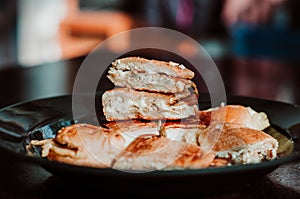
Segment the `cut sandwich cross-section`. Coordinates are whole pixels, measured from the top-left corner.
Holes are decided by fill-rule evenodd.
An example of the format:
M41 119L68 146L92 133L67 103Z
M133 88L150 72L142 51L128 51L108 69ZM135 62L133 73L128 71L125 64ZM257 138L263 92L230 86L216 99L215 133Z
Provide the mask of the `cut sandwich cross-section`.
M136 119L153 120L175 120L189 117L194 115L198 113L197 95L191 95L185 98L178 101L174 100L175 95L168 95L160 93L154 93L142 91L137 91L132 89L126 88L116 88L105 92L102 96L103 111L107 121L122 120Z
M176 63L143 58L139 57L125 57L114 61L109 68L107 78L117 87L113 89L105 91L102 96L103 113L107 121L135 119L154 120L176 120L190 117L197 114L198 108L198 90L196 84L191 80L194 76L194 72L181 64Z

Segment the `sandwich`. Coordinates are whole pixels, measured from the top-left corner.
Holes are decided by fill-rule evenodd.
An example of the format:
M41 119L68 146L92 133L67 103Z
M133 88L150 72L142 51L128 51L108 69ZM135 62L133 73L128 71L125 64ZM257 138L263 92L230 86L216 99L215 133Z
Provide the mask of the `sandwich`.
M101 127L88 124L73 124L73 125L64 127L58 131L55 137L50 139L42 140L31 140L28 150L31 148L38 146L42 148L42 156L49 160L54 161L81 166L93 167L102 168L106 168L110 167L112 161L116 155L125 148L125 140L120 134L116 133L112 133L107 129Z
M200 111L199 116L202 121L206 121L207 126L210 122L223 122L229 124L237 126L243 126L259 130L263 130L270 126L270 123L266 114L267 113L257 111L248 106L244 106L235 104L230 104L232 105L225 105Z
M245 127L254 129L259 130L263 130L270 126L270 123L266 114L267 113L256 111L250 107L246 107L241 105L224 105L219 107L211 108L204 110L199 110L197 115L193 117L188 118L184 120L173 122L175 121L167 121L163 123L163 127L161 129L161 133L167 137L173 140L181 141L193 144L199 145L197 138L201 132L210 126L210 124L217 123L225 125L231 128L241 127Z
M214 123L207 128L200 132L198 136L198 142L200 147L204 150L211 151L215 152L217 158L226 159L232 164L242 164L259 163L263 161L277 159L278 142L275 138L268 134L262 131L246 127L236 127L232 128L230 124L226 124Z
M194 117L178 122L173 122L171 121L165 122L161 128L161 134L170 139L200 146L204 151L212 151L216 153L216 158L220 162L226 162L226 164L245 164L256 163L277 158L278 142L275 138L264 132L263 130L270 126L270 123L266 114L266 113L257 111L251 108L240 105L225 105L216 108L199 111L198 118Z
M132 119L155 120L175 120L179 119L186 118L193 116L198 113L198 99L195 94L188 97L178 101L173 99L175 95L170 95L159 93L155 93L142 91L138 91L128 88L116 88L111 90L105 91L102 96L103 112L107 121L124 120Z
M179 93L184 92L190 88L196 89L195 84L191 80L194 76L194 72L188 69L184 65L177 63L173 62L169 62L147 59L139 57L124 57L126 58L121 58L114 61L109 69L107 77L117 86L123 87L127 87L131 88L135 90L143 90L155 92L168 93ZM195 92L198 93L197 89Z
M198 91L196 85L192 80L194 76L194 72L182 65L174 62L169 62L147 59L139 57L128 57L115 60L109 68L107 77L116 87L113 89L105 91L101 97L104 115L107 121L135 119L152 120L176 120L196 115L198 110Z
M144 171L179 169L194 169L207 168L211 164L215 157L215 154L212 152L209 153L201 150L200 146L193 145L186 143L182 142L174 141L165 137L149 134L150 135L145 134L137 137L133 142L128 145L124 151L117 155L112 164L112 168L125 171L135 171L139 172Z

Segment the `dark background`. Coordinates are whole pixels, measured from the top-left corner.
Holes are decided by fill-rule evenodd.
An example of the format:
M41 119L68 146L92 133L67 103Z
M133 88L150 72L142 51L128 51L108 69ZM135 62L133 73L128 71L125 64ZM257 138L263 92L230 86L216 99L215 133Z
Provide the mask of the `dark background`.
M221 16L223 5L225 1L217 0L208 1L204 0L193 1L193 20L189 27L179 27L176 23L176 12L180 6L180 1L166 1L148 0L144 1L118 0L95 1L91 0L83 1L74 1L70 0L70 2L75 2L79 10L84 11L91 11L116 10L128 14L134 22L133 27L138 27L153 26L170 28L185 33L200 43L209 54L218 67L222 74L228 93L240 95L244 95L282 101L290 103L299 104L300 100L297 92L299 80L298 76L299 72L299 61L300 53L299 48L300 44L299 11L299 1L295 0L288 0L283 3L275 10L268 23L255 25L239 21L235 24L229 27L225 25ZM22 22L21 16L24 16L24 12L29 10L23 9L29 1L23 1L22 4L16 0L3 0L0 4L0 70L3 71L8 68L25 68L39 66L67 59L66 57L57 58L52 61L40 59L32 64L22 61L24 57L19 48L21 44L29 47L24 49L29 52L32 44L20 39ZM62 75L62 72L58 72L53 69L52 73L45 74L45 78L52 78L52 74ZM51 20L51 16L35 16L44 18L47 24L47 19ZM59 86L54 80L53 87L59 88ZM32 6L33 12L40 8ZM171 59L165 56L164 59ZM113 22L113 19L107 19ZM36 81L32 78L30 81ZM43 46L42 42L39 46ZM10 91L17 94L17 92Z

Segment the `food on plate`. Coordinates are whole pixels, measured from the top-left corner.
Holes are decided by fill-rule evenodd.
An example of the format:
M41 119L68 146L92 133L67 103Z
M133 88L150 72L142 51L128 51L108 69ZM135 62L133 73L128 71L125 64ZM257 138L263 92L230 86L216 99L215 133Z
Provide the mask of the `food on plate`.
M174 120L178 119L187 118L196 114L198 110L196 94L176 102L178 100L173 100L174 95L168 95L160 93L154 93L142 91L136 91L132 89L126 88L116 88L111 90L106 91L102 96L103 111L107 121L124 120L133 119L156 120L161 120L165 119Z
M54 161L82 166L105 168L111 167L117 169L147 170L152 169L169 169L196 168L204 168L209 166L216 155L212 152L205 152L201 151L199 146L193 145L183 142L177 142L162 136L149 133L149 134L144 133L139 135L135 135L134 139L129 138L129 141L125 142L126 136L112 129L108 129L88 124L76 124L65 127L58 131L56 137L52 139L42 140L32 140L30 145L28 146L28 150L35 146L42 146L42 156Z
M167 93L179 93L188 91L188 89L194 89L196 93L198 92L195 83L190 80L194 77L194 73L181 64L173 62L165 62L156 60L152 60L139 57L126 57L114 61L109 69L107 77L117 86L131 88L136 90L140 90Z
M195 117L188 118L188 119L175 122L173 121L166 121L160 131L169 138L174 140L197 144L197 137L201 131L208 127L212 123L216 123L225 124L231 128L242 127L246 127L259 130L263 130L270 126L270 124L266 114L263 112L258 112L254 110L250 107L246 107L241 105L225 105L221 106L204 110L199 110L198 115Z
M227 116L225 122L213 121L207 115L201 118L201 114L210 112L211 110L199 111L199 120L192 118L182 121L150 121L130 120L104 123L103 126L95 126L87 124L76 124L62 128L57 134L54 139L42 140L32 140L31 146L42 146L42 156L52 160L76 165L98 167L102 168L107 167L113 167L121 170L136 169L141 169L150 170L155 168L159 168L164 170L170 169L197 168L204 168L207 163L206 161L210 160L209 167L223 166L233 164L242 164L257 163L262 161L275 159L278 146L277 140L266 133L260 130L248 127L241 118L239 114ZM203 155L195 156L197 161L194 164L188 159L192 157L188 155L181 156L177 154L186 154L185 150L179 150L180 146L185 146L192 149L194 145L200 151L206 151L210 156L204 156L207 158L202 161ZM171 144L164 150L159 151L159 148L153 148L153 154L147 145L153 142L160 143ZM243 108L239 107L242 110L249 110L248 106ZM228 110L232 109L233 105L228 106ZM215 112L225 109L214 109ZM160 168L163 163L166 168ZM164 156L169 155L169 160ZM137 166L140 162L144 163L139 166ZM214 158L210 159L212 153ZM182 158L176 160L177 156ZM261 114L256 112L253 115ZM182 161L182 165L178 164Z
M65 127L58 131L55 138L44 140L31 140L28 150L39 145L42 149L42 156L50 160L77 165L104 168L112 168L122 170L134 170L138 171L184 169L194 169L226 166L236 164L248 164L277 159L278 141L273 137L263 131L271 125L266 113L257 111L248 106L236 104L222 104L218 107L199 110L198 103L198 90L193 81L194 72L177 63L146 59L139 57L126 57L114 61L109 68L107 78L117 87L104 91L101 97L105 119L99 126L88 124L75 124Z
M199 135L197 139L202 149L215 151L216 157L225 159L229 160L231 164L241 164L258 163L267 160L272 160L277 157L278 141L274 138L268 134L260 130L253 129L246 127L236 127L232 128L231 124L227 124L215 123L204 129Z
M183 142L174 141L167 138L157 135L145 134L139 136L132 142L129 145L125 150L118 154L112 164L112 167L116 169L125 170L145 171L157 170L180 169L207 168L213 160L214 160L215 156L214 152L208 152L202 151L199 146L193 145Z
M177 93L188 93L192 91L198 94L198 91L196 85L192 80L195 75L193 71L185 67L184 65L170 61L171 62L160 61L151 59L147 59L139 57L127 57L125 58L121 58L114 61L109 68L108 72L107 77L115 86L131 88L135 90L144 91L156 92L168 94Z
M246 106L239 105L233 104L235 105L231 105L221 106L200 111L200 115L199 117L203 119L201 120L206 120L203 118L211 118L207 120L210 122L221 122L230 123L231 125L235 125L240 126L240 125L251 128L259 130L262 130L270 126L270 124L267 116L266 113L262 112L258 112L254 110L250 107L249 106L245 107Z
M102 96L102 105L105 118L109 121L134 119L157 120L174 120L186 118L197 114L198 106L198 91L196 85L192 80L194 76L194 72L181 64L137 57L125 57L114 61L109 68L107 78L117 87L113 89L105 91Z
M42 146L42 157L46 157L47 159L65 163L78 165L83 166L96 167L103 168L110 167L111 162L117 154L125 148L125 140L120 134L116 133L111 133L111 131L101 127L88 124L75 124L70 126L64 127L58 131L56 137L52 139L40 140L32 140L29 146L28 145L28 150L35 146Z

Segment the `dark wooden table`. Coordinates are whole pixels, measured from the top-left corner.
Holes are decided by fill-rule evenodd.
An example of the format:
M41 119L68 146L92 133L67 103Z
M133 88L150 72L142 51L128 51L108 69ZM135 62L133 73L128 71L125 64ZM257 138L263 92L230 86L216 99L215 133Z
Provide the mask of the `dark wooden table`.
M300 92L298 92L300 85L300 68L298 62L244 59L222 58L223 59L215 60L223 78L226 88L227 94L241 95L286 102L287 103L300 104ZM72 93L73 83L76 77L76 74L84 58L75 58L77 59L61 61L32 67L11 66L0 71L0 108L23 101L62 95ZM53 198L59 196L71 198L72 197L78 197L82 198L94 194L98 197L104 197L104 193L113 195L118 194L117 187L106 190L87 184L82 184L74 182L66 185L65 180L53 175L39 166L31 163L19 161L0 150L1 157L0 198ZM283 165L266 176L259 179L253 183L246 184L237 189L230 189L220 192L218 191L206 194L203 198L245 198L249 199L256 198L300 198L300 162L295 162L287 165ZM191 196L187 192L185 196L192 198L199 198L200 194ZM132 196L134 192L129 192L120 194ZM134 190L134 186L130 189Z

